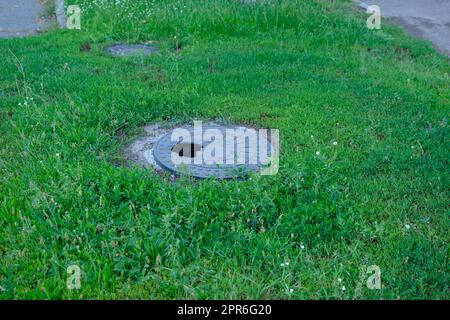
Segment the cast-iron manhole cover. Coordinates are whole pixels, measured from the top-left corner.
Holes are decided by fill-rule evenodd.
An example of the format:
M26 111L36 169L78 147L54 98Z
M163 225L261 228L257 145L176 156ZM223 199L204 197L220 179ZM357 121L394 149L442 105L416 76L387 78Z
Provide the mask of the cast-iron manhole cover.
M109 54L117 56L142 55L150 55L154 53L159 50L157 48L151 45L137 44L117 44L115 45L109 46L106 50Z
M251 172L257 172L266 167L274 153L273 147L267 135L267 130L258 130L251 128L232 126L213 126L208 126L177 128L163 135L156 143L153 149L153 155L156 163L164 169L177 174L187 174L199 178L206 178L213 177L221 179L225 179L244 176Z

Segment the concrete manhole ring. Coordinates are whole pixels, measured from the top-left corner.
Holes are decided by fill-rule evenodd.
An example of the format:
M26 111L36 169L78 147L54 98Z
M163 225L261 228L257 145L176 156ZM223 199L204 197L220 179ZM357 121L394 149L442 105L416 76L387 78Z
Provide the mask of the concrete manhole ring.
M112 55L117 56L124 56L143 55L145 56L153 54L157 52L158 48L152 45L146 44L116 44L110 46L106 48L106 52Z
M203 126L200 141L196 139L195 127L176 128L165 134L158 139L153 148L153 157L159 167L177 175L187 174L200 179L212 177L220 179L226 179L245 176L251 172L258 172L265 167L272 151L272 146L267 136L261 135L254 129L245 127L210 125ZM210 139L204 139L206 134Z

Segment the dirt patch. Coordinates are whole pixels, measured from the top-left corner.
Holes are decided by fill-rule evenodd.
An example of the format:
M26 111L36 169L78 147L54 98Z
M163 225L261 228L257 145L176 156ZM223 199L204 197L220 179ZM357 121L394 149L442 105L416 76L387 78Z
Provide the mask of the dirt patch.
M175 127L175 125L165 124L151 124L145 126L144 129L145 135L138 138L125 147L124 154L127 160L131 164L137 164L142 167L149 169L153 168L156 170L164 170L159 167L153 157L153 147L157 140L162 136L171 130Z

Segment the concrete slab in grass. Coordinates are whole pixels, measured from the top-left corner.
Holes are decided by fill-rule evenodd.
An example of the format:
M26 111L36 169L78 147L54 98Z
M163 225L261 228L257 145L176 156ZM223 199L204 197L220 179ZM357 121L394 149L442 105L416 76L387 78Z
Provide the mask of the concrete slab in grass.
M39 0L0 0L0 38L5 38L25 36L41 32L47 27L47 22L40 17L44 11L44 4Z

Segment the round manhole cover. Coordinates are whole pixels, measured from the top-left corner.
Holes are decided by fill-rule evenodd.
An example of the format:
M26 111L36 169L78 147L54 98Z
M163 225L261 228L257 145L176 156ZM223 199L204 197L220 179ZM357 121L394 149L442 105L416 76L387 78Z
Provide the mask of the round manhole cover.
M251 172L258 172L269 165L270 160L274 154L273 146L269 138L266 130L259 130L251 128L234 126L214 126L196 126L174 129L159 138L153 149L153 156L157 164L164 169L177 174L188 174L198 178L206 178L213 177L224 179L244 176Z
M142 55L150 55L158 51L159 50L155 47L151 45L137 44L117 44L115 45L109 46L106 50L109 54L117 56Z

